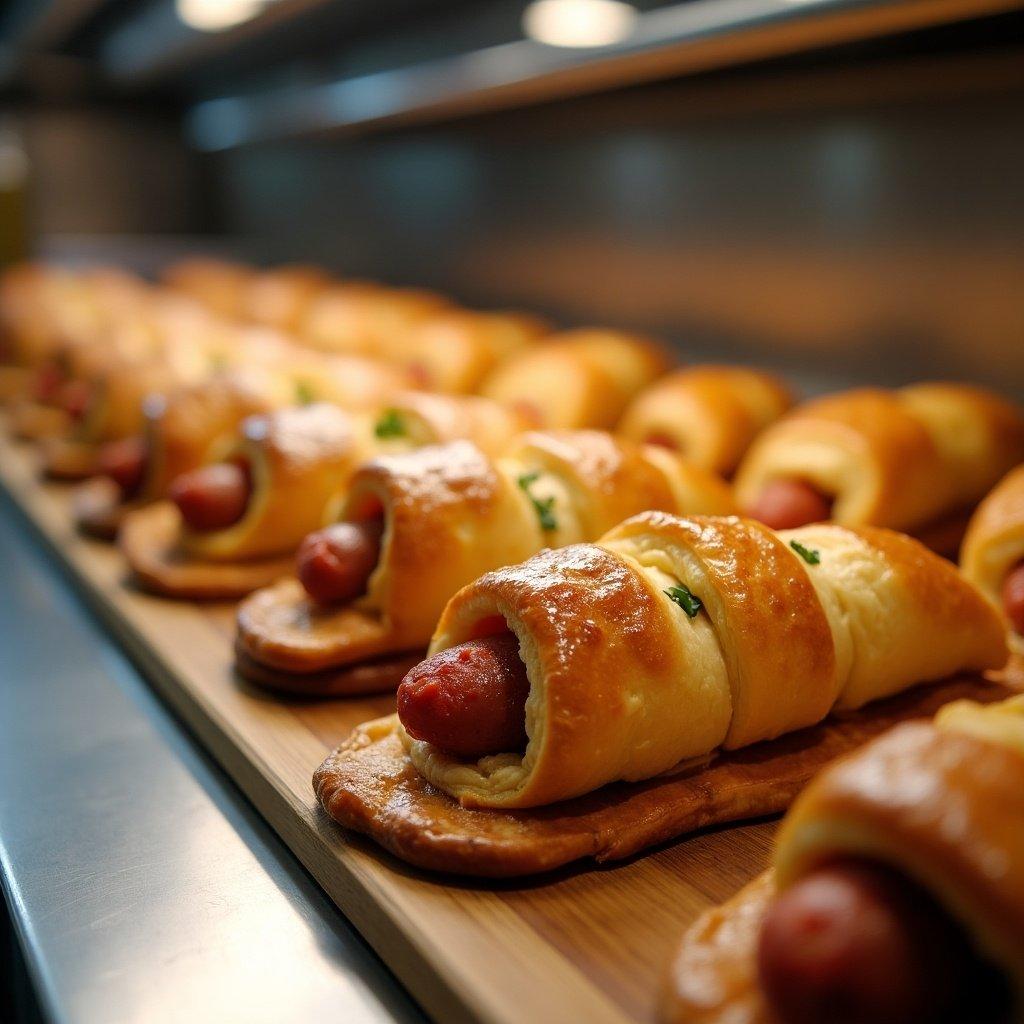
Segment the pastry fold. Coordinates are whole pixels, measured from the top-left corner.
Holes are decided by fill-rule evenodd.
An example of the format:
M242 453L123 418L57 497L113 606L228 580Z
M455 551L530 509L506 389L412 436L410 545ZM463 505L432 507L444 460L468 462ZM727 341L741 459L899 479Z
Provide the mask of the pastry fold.
M760 988L755 964L761 925L776 895L823 864L851 858L883 862L924 888L971 936L980 953L1003 970L1013 994L1012 1021L1024 1020L1024 697L1016 696L994 704L959 700L941 709L934 721L901 724L821 773L795 802L777 837L773 871L760 877L724 906L706 913L686 932L670 972L664 1018L677 1024L723 1024L738 1020L767 1022L774 1019Z
M1015 405L986 390L959 384L925 383L894 390L858 389L805 403L766 430L754 443L739 467L735 486L741 507L752 508L766 484L781 478L807 482L824 495L833 499L832 519L846 525L877 525L916 533L972 507L1009 468L1024 459L1024 414Z
M643 390L628 407L617 429L621 435L635 440L663 444L704 468L724 476L731 476L754 438L792 406L791 393L778 378L764 372L738 367L709 365L683 369L668 375Z
M961 551L960 563L963 574L1001 610L1000 590L1008 573L1024 561L1024 464L1009 472L980 504L970 521ZM1024 638L1007 622L1010 646L1016 653L1024 655Z
M425 646L446 603L458 589L492 568L522 560L548 546L556 547L597 537L626 516L646 508L727 513L733 507L730 492L722 481L663 451L634 445L600 431L527 432L498 459L490 458L475 445L462 442L369 462L355 474L338 518L353 522L381 516L384 526L380 557L363 597L344 607L316 607L295 580L285 580L249 598L239 609L238 647L249 660L290 673L318 673L382 654ZM295 681L282 678L282 687L293 688Z
M999 668L1008 657L1001 623L991 607L949 564L910 538L885 530L819 525L777 534L754 521L735 518L679 517L651 511L626 521L595 544L543 552L522 564L489 573L463 589L448 603L431 643L430 653L507 629L517 637L530 682L526 723L527 749L464 762L424 742L406 737L411 759L426 779L468 806L506 808L538 806L574 797L612 782L637 780L817 723L834 708L849 709L958 672Z
M668 356L649 339L617 331L594 329L581 329L552 336L544 343L507 360L485 379L481 387L482 394L522 410L538 426L549 429L610 428L616 424L630 400L642 389L669 368Z

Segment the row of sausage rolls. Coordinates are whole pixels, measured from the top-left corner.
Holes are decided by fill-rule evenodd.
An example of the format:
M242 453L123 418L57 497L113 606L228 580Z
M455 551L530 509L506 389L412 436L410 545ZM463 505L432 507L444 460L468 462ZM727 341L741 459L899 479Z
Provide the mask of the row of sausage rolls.
M183 598L238 598L288 572L295 548L306 535L332 519L356 468L376 454L409 450L470 436L487 452L502 449L523 426L513 414L492 402L472 396L444 396L408 391L392 397L382 412L348 411L326 402L295 406L245 420L228 445L202 466L177 477L169 487L170 500L128 514L121 523L120 543L137 578L151 590Z
M992 607L952 566L909 537L881 529L818 525L777 533L756 522L739 518L681 517L651 511L627 520L594 544L543 551L525 562L488 573L461 590L444 609L427 659L404 678L397 697L401 732L413 764L428 781L469 807L531 808L577 796L618 780L639 780L820 722L834 709L856 709L921 683L966 670L998 669L1008 657L1002 624Z
M827 769L805 790L786 818L776 840L774 869L752 883L728 903L705 914L685 934L670 973L663 1017L674 1024L879 1024L934 1024L958 1021L993 1024L1024 1020L1024 696L989 705L960 700L944 707L932 722L904 723Z
M441 611L458 589L489 570L526 558L538 551L594 539L627 516L651 507L683 513L729 513L733 508L730 490L719 478L658 447L639 446L598 430L525 433L495 458L479 445L466 442L375 459L355 473L339 512L339 522L306 539L298 555L298 578L285 579L245 600L239 610L238 648L242 667L260 666L259 678L280 688L320 693L340 692L329 672L363 660L426 647Z

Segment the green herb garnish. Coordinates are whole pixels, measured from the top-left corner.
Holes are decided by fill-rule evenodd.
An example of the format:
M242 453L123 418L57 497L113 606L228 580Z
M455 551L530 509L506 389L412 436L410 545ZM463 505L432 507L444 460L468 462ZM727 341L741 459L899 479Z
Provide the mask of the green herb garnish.
M684 585L669 587L664 593L686 613L689 618L695 618L704 606L702 600L692 593L690 589Z
M398 410L388 409L375 424L374 430L375 436L380 439L404 436L407 432L405 424Z
M553 513L553 509L555 500L554 496L543 499L539 499L532 495L529 488L540 476L539 472L532 472L519 476L518 485L524 492L531 502L538 516L542 530L551 531L557 529L557 522Z
M819 551L807 548L796 540L792 540L790 543L791 548L802 557L805 562L811 565L816 565L820 563L820 555Z
M296 400L299 405L307 405L312 404L315 400L315 395L312 387L307 381L298 381L296 384Z

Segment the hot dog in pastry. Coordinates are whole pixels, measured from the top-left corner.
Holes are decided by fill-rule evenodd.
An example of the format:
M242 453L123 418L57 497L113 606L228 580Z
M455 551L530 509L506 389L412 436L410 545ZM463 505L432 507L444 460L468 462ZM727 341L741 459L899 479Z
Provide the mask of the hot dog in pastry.
M522 752L497 751L469 764L427 740L409 738L410 757L429 781L470 806L531 807L577 796L613 781L646 779L688 760L766 740L820 722L833 708L854 709L917 684L964 670L1000 667L1006 654L997 619L981 597L948 565L902 534L824 525L778 534L748 519L680 519L652 512L627 521L604 537L600 546L543 554L527 563L483 577L459 593L445 609L430 649L436 653L483 635L510 630L516 634L532 686L524 710L530 742ZM600 632L587 644L574 639L582 623L596 623ZM562 709L586 706L587 728ZM587 696L596 680L604 681L600 701ZM629 644L612 642L623 628L631 635ZM564 615L539 614L555 606L567 609Z
M791 393L777 378L764 372L731 366L700 366L679 370L657 381L642 391L628 407L617 429L621 435L639 441L660 444L680 453L698 465L724 476L732 475L745 451L758 434L785 413L792 403Z
M934 722L902 724L828 769L809 786L788 815L777 838L774 869L754 882L727 904L704 915L687 931L670 971L664 1017L675 1024L721 1024L738 1021L784 1024L876 1024L925 1024L942 1021L1002 1022L1024 1018L1024 697L984 706L961 700L942 708Z
M484 380L480 393L522 410L536 425L547 429L610 428L616 424L631 399L643 388L668 369L670 363L665 353L648 339L617 331L593 329L581 329L552 336L543 344L507 360Z
M776 528L790 528L825 517L846 525L879 525L919 534L945 554L950 537L924 535L954 517L961 517L970 509L1009 468L1024 458L1024 415L1014 404L980 388L951 384L917 384L894 391L863 389L830 396L802 405L759 436L744 459L736 478L737 499L747 513Z
M961 553L961 567L965 576L1000 609L1007 623L1011 649L1024 656L1024 464L1007 474L978 507L968 526Z
M492 572L459 591L442 616L427 660L409 673L399 689L399 714L359 728L321 767L314 780L322 805L342 824L366 833L403 858L433 869L488 875L509 875L545 870L581 857L616 859L705 825L779 812L826 763L903 719L929 714L954 696L999 697L1007 687L977 677L944 678L1000 665L1007 656L999 619L985 600L945 561L908 537L883 530L822 525L776 534L754 521L642 514L612 531L599 543L543 552L523 564ZM513 749L484 748L486 737L526 738ZM823 720L833 708L849 712Z
M356 357L311 357L290 347L263 365L255 358L242 367L231 368L202 383L179 387L166 394L151 394L143 403L144 426L142 434L106 444L97 455L102 478L89 481L75 498L79 524L92 535L110 540L126 512L168 496L174 479L205 464L219 460L237 435L238 429L246 417L286 406L326 401L352 411L380 407L389 395L397 394L407 379L400 371L385 364Z
M149 588L174 597L237 598L288 573L292 554L304 536L334 518L354 470L376 453L407 450L465 435L478 437L482 445L501 447L522 427L520 421L511 413L483 399L408 392L394 397L380 414L349 412L322 403L289 409L246 420L238 443L221 455L221 461L176 478L171 487L172 504L161 503L127 516L119 539L136 576Z
M474 445L461 443L373 461L356 472L340 514L342 522L305 541L298 557L299 580L284 580L250 597L239 609L238 650L243 671L258 665L258 680L282 688L317 693L342 693L329 673L364 659L424 647L447 600L462 586L489 569L528 557L546 546L557 547L596 537L623 517L645 508L713 512L730 512L733 500L724 482L659 448L637 446L600 431L526 433L501 458L490 459ZM370 520L379 524L371 537L354 529Z

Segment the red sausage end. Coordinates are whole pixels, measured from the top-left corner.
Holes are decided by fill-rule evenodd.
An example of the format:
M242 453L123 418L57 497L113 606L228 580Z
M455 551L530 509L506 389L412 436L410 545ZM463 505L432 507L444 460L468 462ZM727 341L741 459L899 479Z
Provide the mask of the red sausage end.
M767 484L751 507L746 510L748 515L774 530L791 529L831 518L832 502L805 481L793 479L776 479Z
M404 678L398 690L398 714L406 730L416 739L428 742L451 755L472 759L498 753L523 750L526 746L525 707L530 688L525 666L519 656L518 640L510 633L467 642L445 650L414 667Z

